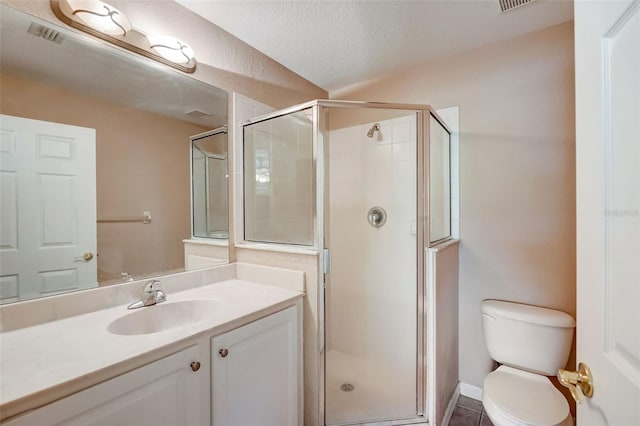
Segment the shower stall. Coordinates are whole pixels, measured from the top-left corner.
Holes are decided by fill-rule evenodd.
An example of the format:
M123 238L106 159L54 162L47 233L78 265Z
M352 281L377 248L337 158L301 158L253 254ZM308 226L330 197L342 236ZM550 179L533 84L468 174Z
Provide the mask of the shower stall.
M450 192L450 131L432 108L426 105L413 105L317 100L253 119L244 124L244 240L307 247L319 252L318 302L320 395L320 421L327 425L376 424L408 424L428 422L427 397L428 381L425 248L451 237Z

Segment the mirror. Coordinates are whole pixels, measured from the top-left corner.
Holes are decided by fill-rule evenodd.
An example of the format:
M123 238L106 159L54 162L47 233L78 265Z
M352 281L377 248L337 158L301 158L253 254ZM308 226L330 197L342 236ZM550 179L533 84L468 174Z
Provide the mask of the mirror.
M192 238L190 187L190 138L227 125L227 93L172 69L83 34L43 21L3 5L0 9L0 126L0 304L180 271L185 269L185 247L183 241ZM215 197L208 199L209 220L213 234L221 237L228 227L226 189L221 190L221 181L216 183ZM211 159L216 166L226 162L226 154ZM226 132L217 134L218 144L226 146ZM215 256L228 262L228 250Z

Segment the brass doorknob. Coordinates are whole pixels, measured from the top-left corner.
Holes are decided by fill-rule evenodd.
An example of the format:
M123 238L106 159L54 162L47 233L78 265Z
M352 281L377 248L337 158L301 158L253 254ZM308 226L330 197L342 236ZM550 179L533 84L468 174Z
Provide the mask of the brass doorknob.
M593 396L593 379L590 368L585 363L579 363L578 371L569 371L562 369L558 370L557 378L561 384L569 389L573 398L576 402L581 403L583 399L583 395L589 398Z
M81 260L85 262L88 262L92 260L94 256L93 253L89 252L87 252L82 255L83 256L78 256L73 259L77 260Z

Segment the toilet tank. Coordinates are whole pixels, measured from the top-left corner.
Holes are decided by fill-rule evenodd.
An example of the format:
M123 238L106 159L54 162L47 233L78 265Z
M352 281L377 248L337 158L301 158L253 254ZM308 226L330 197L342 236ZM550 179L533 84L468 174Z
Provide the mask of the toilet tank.
M568 314L557 310L511 302L495 300L485 300L481 303L483 327L486 346L492 358L499 363L546 376L553 376L557 374L557 370L566 366L572 342L575 325L575 319Z

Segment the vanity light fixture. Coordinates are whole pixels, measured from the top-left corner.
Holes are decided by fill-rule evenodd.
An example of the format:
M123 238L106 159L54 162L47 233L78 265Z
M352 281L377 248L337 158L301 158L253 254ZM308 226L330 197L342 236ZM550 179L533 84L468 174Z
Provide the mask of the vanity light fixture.
M157 36L147 35L132 28L126 16L113 6L99 0L50 0L51 7L56 16L64 23L74 28L78 29L123 48L187 73L194 73L196 66L196 62L193 50L189 45L175 38L168 36Z
M192 48L182 41L170 36L162 35L148 35L147 38L150 44L151 49L164 58L174 63L185 64L194 59L194 53Z
M71 13L84 24L96 30L109 35L118 35L125 36L127 32L131 30L131 26L126 16L114 7L98 0L66 0L73 12Z

